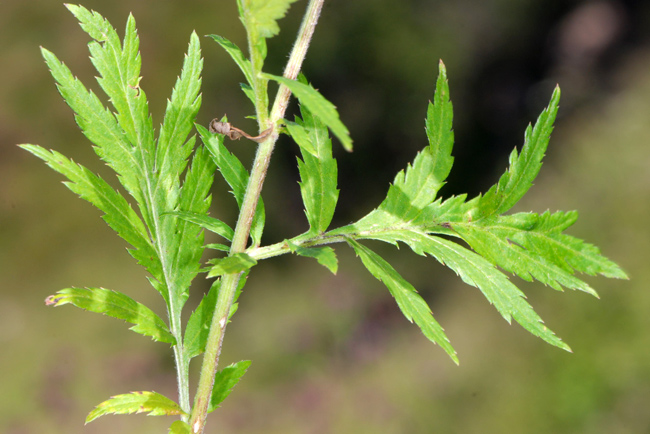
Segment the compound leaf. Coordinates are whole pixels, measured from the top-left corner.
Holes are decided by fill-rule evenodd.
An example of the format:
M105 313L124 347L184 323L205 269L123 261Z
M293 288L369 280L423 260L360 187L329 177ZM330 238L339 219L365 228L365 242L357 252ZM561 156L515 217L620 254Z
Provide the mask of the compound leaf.
M185 414L177 403L162 395L155 392L142 391L140 392L132 392L128 394L116 395L96 406L94 410L90 412L86 419L86 424L106 414L130 414L148 412L150 416L173 415L181 415Z
M559 88L555 89L548 108L540 115L534 127L528 126L520 156L515 149L510 158L510 168L486 194L467 201L466 194L443 200L436 197L453 163L451 152L453 142L452 111L444 66L441 62L434 101L428 108L426 131L430 145L418 153L412 164L396 176L386 198L379 207L357 222L326 233L330 237L341 237L346 240L357 239L376 239L396 245L403 241L419 254L432 256L453 270L467 283L478 288L508 322L514 319L530 332L551 344L570 351L569 347L544 325L541 319L526 301L524 295L495 265L526 280L538 280L559 290L563 287L580 290L596 295L592 288L574 275L576 271L592 275L599 274L609 277L627 278L626 274L614 263L601 255L597 247L563 233L577 219L577 212L504 215L528 190L539 171L557 113L560 94ZM386 265L353 243L357 255L373 266L371 272L396 286L399 280ZM464 239L474 251L468 249L435 234ZM302 237L301 242L310 242Z
M195 153L192 166L188 171L182 189L180 178L186 167L195 142L193 138L187 139L200 104L200 92L202 62L197 34L192 35L182 71L168 103L158 142L154 139L153 127L145 93L140 86L140 66L139 42L133 17L128 18L123 43L113 27L99 14L80 6L68 5L70 10L93 39L89 46L92 62L99 73L98 82L115 108L115 114L104 108L96 96L87 90L52 53L43 49L43 54L64 98L75 112L77 122L86 136L94 143L97 154L117 172L120 181L137 202L153 252L147 250L148 260L134 254L151 272L154 277L151 281L155 288L162 293L169 306L172 301L169 294L181 297L181 303L174 302L173 315L177 315L190 282L199 270L199 261L203 249L200 228L186 221L162 216L170 211L182 211L206 214L210 201L208 194L214 166L208 154L200 149Z

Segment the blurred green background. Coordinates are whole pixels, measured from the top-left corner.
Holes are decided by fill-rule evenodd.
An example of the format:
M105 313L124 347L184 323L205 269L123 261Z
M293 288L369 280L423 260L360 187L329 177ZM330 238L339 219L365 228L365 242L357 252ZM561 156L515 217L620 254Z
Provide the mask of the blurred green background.
M341 266L336 277L312 261L290 257L264 261L252 274L226 338L222 364L252 359L250 371L209 423L208 433L650 433L650 282L648 213L650 204L650 3L642 1L478 0L327 0L304 70L314 85L337 105L355 140L355 153L338 150L341 196L334 224L346 224L377 206L393 177L426 144L422 121L434 88L438 58L447 65L455 111L456 164L443 195L484 192L506 168L508 152L522 144L524 130L547 103L555 82L563 88L560 113L541 175L518 210L579 210L581 217L570 233L597 245L631 275L630 282L588 278L602 299L517 281L548 325L574 349L573 355L551 347L514 324L509 326L475 289L465 285L431 259L373 244L425 297L459 353L459 367L402 317L385 288L368 274L345 246L337 246ZM100 213L60 185L61 177L15 145L32 142L55 149L109 177L106 167L99 163L56 90L37 49L41 45L55 52L87 86L97 89L86 46L88 38L59 1L0 1L0 432L8 434L111 433L165 432L172 419L141 416L108 416L83 427L84 415L109 396L134 390L152 390L175 397L172 352L164 345L132 333L119 321L69 307L45 308L43 298L66 286L100 286L123 291L164 315L164 305L118 239L99 217ZM141 38L143 88L147 91L155 125L159 123L193 29L200 35L218 33L245 47L233 0L193 0L87 1L82 4L103 13L121 33L129 11L135 15ZM264 192L268 213L266 244L297 234L306 228L298 189L294 145L280 141ZM243 129L254 131L252 122L244 119L252 110L238 88L241 73L215 43L202 37L204 60L203 105L197 121L203 124L225 113ZM307 1L299 0L284 21L281 35L269 43L268 72L280 73ZM234 221L234 201L217 182L212 215ZM231 147L248 163L254 152L249 143L233 142ZM208 283L199 278L193 293L205 292Z

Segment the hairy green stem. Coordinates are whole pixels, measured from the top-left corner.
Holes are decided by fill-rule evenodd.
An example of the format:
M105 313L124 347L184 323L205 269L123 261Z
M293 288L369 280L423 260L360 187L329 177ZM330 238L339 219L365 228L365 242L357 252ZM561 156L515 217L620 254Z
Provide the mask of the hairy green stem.
M364 239L373 239L389 232L404 230L400 227L383 227L371 230L360 230L352 224L313 236L308 232L290 240L292 244L302 247L314 247L345 242L349 240ZM270 245L261 247L253 246L246 250L247 254L258 261L286 254L291 253L291 249L287 240ZM433 235L445 235L453 237L458 237L458 235L446 227L447 222L440 222L429 225L426 229L426 234Z
M329 235L326 233L312 238L298 239L292 239L291 242L296 245L302 247L313 247L337 243L345 242L350 238L357 238L360 234L349 233L337 235ZM283 255L291 252L289 245L285 240L274 244L262 247L251 248L246 251L248 255L257 260L261 260Z
M273 133L259 145L241 208L230 250L231 255L245 250L256 208L260 197L263 184L269 165L273 149L278 137L277 124L284 116L290 96L290 90L281 84L269 119L265 118L268 108L265 98L259 98L257 94L260 89L256 89L256 108L260 130L273 126ZM191 431L196 434L203 433L209 404L229 313L232 305L241 273L224 275L211 325L201 370L198 387L190 420ZM296 79L304 59L323 5L324 0L310 0L308 7L283 76L290 79ZM261 64L258 69L254 69L254 73L257 78L261 73ZM257 62L252 58L254 68Z
M177 343L174 347L174 354L176 365L179 399L179 403L182 410L187 412L190 408L189 379L189 364L184 354L183 342L183 338L181 330L181 321L180 314L171 313L170 318L170 327L172 335L176 338ZM179 311L181 310L172 305L170 309Z

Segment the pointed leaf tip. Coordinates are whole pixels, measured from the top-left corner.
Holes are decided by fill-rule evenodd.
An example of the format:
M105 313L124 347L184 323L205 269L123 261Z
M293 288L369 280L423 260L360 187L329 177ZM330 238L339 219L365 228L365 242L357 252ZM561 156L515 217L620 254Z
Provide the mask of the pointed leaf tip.
M208 412L212 412L219 407L221 403L225 400L235 387L251 365L251 361L241 361L230 365L216 373L214 385L208 409Z
M148 412L150 416L173 415L180 415L185 414L178 404L166 397L156 392L142 391L114 396L96 406L94 410L89 413L85 422L87 424L100 417L107 414L130 414Z
M269 74L263 74L265 78L275 81L286 86L294 95L299 100L300 104L305 106L311 113L319 118L332 132L339 140L346 151L352 152L353 148L349 130L341 121L336 107L313 87L298 80L294 80L281 76L277 76Z
M548 106L542 111L533 127L530 123L525 133L524 144L519 153L514 149L510 156L510 164L506 172L502 175L497 184L493 185L480 199L479 208L481 218L503 214L512 208L523 196L529 189L540 170L545 153L553 130L553 126L558 110L560 94L560 88L556 86Z
M147 307L139 303L122 293L102 288L73 288L65 288L53 295L48 296L45 300L46 306L61 306L67 304L71 304L82 309L92 312L100 313L114 318L121 319L134 325L129 328L135 332L152 338L157 341L169 343L173 345L177 342L163 320Z
M347 239L348 243L353 249L364 265L373 276L385 284L391 294L395 299L401 311L409 322L415 322L422 332L428 339L442 348L457 365L459 361L456 352L439 323L435 320L429 307L412 285L408 282L386 261L370 249L352 239Z

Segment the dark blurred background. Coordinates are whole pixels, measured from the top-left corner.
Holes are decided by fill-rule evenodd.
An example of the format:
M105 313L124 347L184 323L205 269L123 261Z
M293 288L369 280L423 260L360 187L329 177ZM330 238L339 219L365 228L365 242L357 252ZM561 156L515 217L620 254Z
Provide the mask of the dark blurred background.
M340 201L334 224L341 225L359 218L380 203L392 178L425 145L424 120L428 99L432 99L439 58L447 65L455 116L455 165L443 195L484 192L506 168L509 151L523 143L524 128L544 109L557 82L562 88L561 110L541 174L518 210L579 210L581 217L570 233L597 245L631 275L630 282L587 278L600 294L600 301L583 293L563 292L515 279L546 323L574 349L573 355L551 347L514 324L509 326L479 293L431 259L373 244L425 297L460 355L459 367L402 317L386 289L368 274L345 246L336 246L341 264L336 277L313 261L288 256L263 262L252 274L226 338L222 364L252 359L250 371L209 423L208 433L650 433L650 320L648 216L650 201L650 1L474 0L327 0L304 70L315 86L336 104L355 141L355 152L346 154L335 141L340 177ZM9 434L110 433L165 432L172 419L137 416L108 416L83 427L83 419L93 406L112 395L135 390L154 390L175 398L175 376L170 348L133 333L122 322L69 307L45 308L43 298L66 286L100 286L123 291L164 315L164 305L126 251L124 243L101 221L99 212L60 185L61 177L15 145L32 142L58 150L108 177L57 91L37 48L41 45L55 52L86 85L98 90L87 52L88 37L59 1L0 1L0 432ZM82 4L103 13L122 33L128 12L134 12L141 39L143 87L147 92L155 125L159 124L193 29L200 35L217 33L246 46L234 1L88 0ZM201 38L204 58L203 105L197 121L203 124L226 113L241 129L253 131L252 108L239 89L240 71L212 40ZM274 242L306 230L298 186L294 146L285 139L278 144L264 193L268 211L265 243ZM282 34L269 42L268 72L280 73L307 2L299 0L282 23ZM235 217L234 201L217 182L212 214L232 222ZM233 142L231 147L248 164L254 152L249 142ZM200 278L193 290L197 295L206 289L207 282Z

